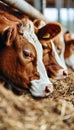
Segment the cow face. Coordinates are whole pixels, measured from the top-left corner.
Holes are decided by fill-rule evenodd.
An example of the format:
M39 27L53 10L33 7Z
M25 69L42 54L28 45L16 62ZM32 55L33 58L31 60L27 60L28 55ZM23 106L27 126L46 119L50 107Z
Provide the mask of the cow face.
M27 39L24 35L24 38L22 32L21 28L21 24L19 23L15 24L15 23L5 18L4 19L0 25L0 70L1 74L5 76L6 78L7 79L16 85L20 86L24 88L29 88L30 92L35 96L39 96L42 97L47 96L53 91L53 87L51 82L50 82L48 78L45 70L41 60L42 54L41 52L40 54L40 58L38 58L38 53L35 47L31 43L32 41L32 39L30 43L27 36ZM25 29L26 35L28 34ZM33 43L35 42L34 40ZM27 27L28 29L28 26Z
M74 70L74 39L72 39L66 42L65 43L65 50L64 55L66 64Z
M39 39L41 44L42 44L43 50L44 55L43 56L44 65L45 65L48 75L48 76L53 78L60 79L65 78L67 76L67 72L66 71L63 67L63 64L62 64L60 59L56 51L55 45L54 44L51 40L53 39L60 33L61 29L60 25L55 23L49 23L47 24L43 27L38 30L37 35Z
M16 24L15 26L13 25L8 27L8 26L4 24L3 30L3 32L1 27L0 38L0 46L2 43L2 46L0 48L0 71L5 77L16 85L20 86L24 88L29 88L30 81L35 79L39 79L39 75L37 71L37 54L35 49L33 45L26 40L23 36L19 34L18 29Z
M50 92L51 93L53 91L53 87L51 82L50 82L45 69L42 59L43 55L43 52L42 47L37 37L34 32L34 26L32 22L28 19L23 19L20 24L20 33L23 34L24 38L28 39L27 40L33 44L37 52L37 71L39 72L40 78L39 80L32 80L31 82L33 86L32 86L30 90L33 95L40 96L44 96L42 95L48 96Z
M62 30L61 26L58 24L59 27L61 28L59 29L60 31L57 31L57 32L54 30L51 29L52 31L51 31L54 34L55 31L55 35L53 35L52 39L53 38L53 41L55 45L55 48L61 61L62 61L62 66L65 70L68 75L67 67L65 63L65 60L64 60L64 50L65 50L65 44L64 44L63 36L61 32ZM38 31L38 30L47 24L45 23L45 21L37 19L33 21L35 27L35 32L37 35ZM61 35L59 36L58 33L61 33ZM48 35L45 35L47 39ZM56 23L55 23L55 26L56 26ZM52 23L49 23L52 24ZM54 25L54 24L53 24ZM49 27L50 28L50 27ZM53 32L54 31L54 32ZM47 34L47 33L46 33ZM49 39L50 40L50 39Z
M62 65L59 65L60 60L56 52L55 54L54 51L56 51L54 47L55 47L53 42L49 41L51 42L46 41L48 42L44 42L43 40L40 40L41 45L42 43L43 51L43 60L45 67L47 71L48 76L52 78L59 79L65 78L67 76L66 71L60 66Z

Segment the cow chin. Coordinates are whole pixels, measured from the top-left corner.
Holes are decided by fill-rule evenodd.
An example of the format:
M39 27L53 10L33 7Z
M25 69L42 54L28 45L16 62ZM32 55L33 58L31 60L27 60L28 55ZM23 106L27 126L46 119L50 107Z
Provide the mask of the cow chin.
M68 75L67 70L66 70L62 68L60 69L56 68L56 66L52 66L52 68L49 64L48 66L46 66L48 76L50 77L48 78L52 78L58 80L66 78ZM54 68L53 69L53 67L54 67Z
M36 97L46 97L50 95L50 93L54 92L53 91L53 87L52 82L49 86L49 82L47 83L44 82L40 80L41 81L37 80L33 80L32 82L31 80L31 85L32 83L30 90L31 94Z

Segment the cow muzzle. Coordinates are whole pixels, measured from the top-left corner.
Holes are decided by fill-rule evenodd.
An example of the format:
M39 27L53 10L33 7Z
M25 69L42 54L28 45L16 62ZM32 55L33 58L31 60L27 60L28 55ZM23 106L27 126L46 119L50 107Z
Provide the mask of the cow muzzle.
M32 82L31 80L31 85L32 83L30 90L31 94L36 97L46 97L50 95L53 91L53 85L51 84L47 84L43 82L44 83L38 83L38 80L33 80Z
M65 79L68 75L68 71L63 69L60 69L58 72L58 73L55 79Z

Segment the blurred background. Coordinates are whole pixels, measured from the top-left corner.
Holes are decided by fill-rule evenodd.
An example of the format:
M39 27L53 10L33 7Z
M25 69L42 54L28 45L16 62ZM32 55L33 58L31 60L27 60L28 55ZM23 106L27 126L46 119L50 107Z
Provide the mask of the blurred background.
M74 26L73 28L74 24L74 0L24 0L27 1L29 3L38 10L44 14L44 15L48 20L49 21L55 21L60 22L63 26L65 30L71 30L69 31L74 32Z

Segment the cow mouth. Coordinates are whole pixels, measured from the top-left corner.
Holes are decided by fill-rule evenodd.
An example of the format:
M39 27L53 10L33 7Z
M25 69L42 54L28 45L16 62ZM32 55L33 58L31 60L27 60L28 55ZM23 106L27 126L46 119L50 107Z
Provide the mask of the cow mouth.
M41 98L49 96L53 91L53 87L52 83L49 83L49 81L45 81L47 82L43 81L42 82L40 81L35 80L31 81L31 86L30 91L32 95L32 96L37 97L41 97Z

